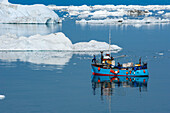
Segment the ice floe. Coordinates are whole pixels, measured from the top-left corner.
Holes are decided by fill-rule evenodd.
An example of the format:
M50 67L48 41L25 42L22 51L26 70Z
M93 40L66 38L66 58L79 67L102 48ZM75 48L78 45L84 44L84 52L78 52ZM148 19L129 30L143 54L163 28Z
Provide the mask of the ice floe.
M93 40L92 40L88 42L81 42L74 44L73 49L77 51L95 51L108 50L109 46L108 43L104 42L100 42ZM118 47L120 46L115 45L111 45L111 50L120 50L123 48Z
M156 23L169 23L169 17L170 5L148 5L144 6L140 5L99 5L89 6L85 5L79 6L60 6L51 5L47 6L51 9L56 10L58 10L62 12L66 12L69 16L70 18L74 17L75 18L77 23L90 23L115 24L119 24L120 21L118 20L123 20L122 24L123 23L138 24L143 23L141 24Z
M170 17L170 13L166 13L162 16L169 17Z
M0 36L0 50L72 50L72 43L69 38L68 38L62 33L54 33L56 34L44 35L34 35L29 37L25 37L21 36L22 37L17 37L16 35L10 34Z
M0 100L3 100L5 97L5 95L0 95Z
M108 51L109 46L110 45L105 42L101 42L93 40L92 40L88 42L81 42L73 44L72 43L70 39L66 37L63 33L59 32L60 33L56 33L47 35L34 35L29 37L25 37L21 36L22 37L18 37L15 35L9 34L0 36L0 60L7 62L17 62L15 61L28 62L34 64L44 64L48 69L48 65L53 65L57 66L56 69L62 69L69 62L72 57L73 54L78 54L82 55L84 54L89 55L100 54L99 50L100 52L101 50L105 51ZM111 45L111 52L116 53L123 49L122 48L116 45Z
M74 44L72 44L71 40L67 37L61 32L58 32L60 33L56 33L47 35L34 35L29 37L25 37L21 36L22 37L18 37L15 35L9 34L0 36L0 50L3 51L22 51L34 50L36 51L41 50L52 51L50 50L65 51L98 51L105 50L107 51L110 45L105 42L100 42L92 40L93 41L87 42L82 42ZM115 45L111 45L111 51L115 51L117 52L123 49Z
M165 12L163 11L158 11L158 14L163 14Z
M0 3L0 23L56 23L61 22L61 20L56 13L47 7L47 6L39 4L33 5L28 5L12 4L7 1L9 0L1 0Z
M79 6L61 6L49 5L48 7L54 10L61 10L74 11L72 10L80 11L84 11L99 10L106 10L104 9L108 10L112 10L123 9L129 10L131 9L144 10L164 10L168 9L168 10L170 9L170 5L148 5L144 6L140 5L99 5L89 6L85 5Z

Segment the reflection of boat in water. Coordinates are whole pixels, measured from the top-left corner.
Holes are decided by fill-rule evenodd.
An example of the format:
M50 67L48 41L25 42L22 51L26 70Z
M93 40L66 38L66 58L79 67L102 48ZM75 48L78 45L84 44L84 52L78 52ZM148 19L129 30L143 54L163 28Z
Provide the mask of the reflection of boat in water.
M131 81L144 82L144 83L148 81L148 75L149 75L147 67L147 63L145 63L141 64L141 57L138 64L133 65L133 63L131 62L122 64L122 66L118 61L118 65L115 65L115 61L113 57L110 56L110 54L106 54L106 56L103 56L103 52L101 52L101 63L97 63L95 60L95 63L91 65L92 67L92 71L94 76L101 76L97 78L100 81L104 80L117 81Z
M106 96L114 94L113 93L113 89L115 89L117 87L122 87L127 88L125 87L129 88L128 87L134 88L132 87L138 87L140 92L143 91L147 91L147 82L143 83L144 82L130 81L126 80L119 82L121 81L112 81L105 79L101 78L103 77L99 75L98 76L92 75L92 86L94 93L95 96L95 92L96 88L101 88L101 95L108 95ZM145 79L148 79L148 77L145 77L144 78L140 77L139 79L143 79L139 81L141 81L145 78Z
M146 92L147 90L147 80L146 82L141 82L126 80L120 81L116 80L118 81L112 81L108 79L106 78L108 77L104 77L99 75L93 75L90 77L92 77L91 79L92 81L93 95L101 95L100 99L101 99L102 102L104 102L106 98L107 104L108 102L108 107L109 113L113 112L112 111L112 107L111 104L112 96L116 96L115 97L118 95L119 96L126 96L126 93L128 90L126 89L139 88L139 92ZM137 81L141 81L145 78L146 80L149 78L147 77L141 77L137 78L140 79ZM129 90L129 92L130 91L132 90Z

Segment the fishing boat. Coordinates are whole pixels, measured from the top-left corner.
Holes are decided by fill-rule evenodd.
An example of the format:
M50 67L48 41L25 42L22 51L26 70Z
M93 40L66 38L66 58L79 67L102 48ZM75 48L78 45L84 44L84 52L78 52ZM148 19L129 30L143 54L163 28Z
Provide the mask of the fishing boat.
M116 82L127 81L134 81L147 83L149 74L148 71L147 67L147 63L145 63L141 64L141 59L140 57L139 63L133 64L135 63L131 62L120 64L119 61L117 65L116 66L114 58L109 55L111 54L107 54L103 57L101 52L101 62L91 64L92 68L92 71L94 76L98 76L97 78L99 82L103 80L118 81ZM96 80L96 77L95 78Z
M120 64L119 61L117 65L116 66L114 58L111 55L110 47L111 43L111 36L109 31L109 54L105 54L107 55L103 56L103 51L101 51L101 61L100 63L95 61L95 63L91 64L92 68L93 75L96 76L101 76L97 78L100 83L101 79L105 80L116 81L120 82L121 81L133 81L142 82L146 83L148 81L148 77L149 75L147 67L147 63L145 63L141 64L141 58L139 59L139 63L133 64L135 63L131 62ZM96 58L92 59L95 60L96 60ZM125 56L124 54L123 58Z

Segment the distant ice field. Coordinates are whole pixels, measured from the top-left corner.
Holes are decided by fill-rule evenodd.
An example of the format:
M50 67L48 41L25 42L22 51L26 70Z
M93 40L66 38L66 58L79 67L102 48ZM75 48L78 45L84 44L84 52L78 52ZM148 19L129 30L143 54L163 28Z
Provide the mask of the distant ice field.
M99 5L89 6L85 5L79 6L63 6L49 5L48 7L51 9L56 11L63 19L63 20L66 18L75 19L76 21L76 23L80 23L96 24L141 24L160 23L170 23L170 5L148 5L144 6L140 5Z

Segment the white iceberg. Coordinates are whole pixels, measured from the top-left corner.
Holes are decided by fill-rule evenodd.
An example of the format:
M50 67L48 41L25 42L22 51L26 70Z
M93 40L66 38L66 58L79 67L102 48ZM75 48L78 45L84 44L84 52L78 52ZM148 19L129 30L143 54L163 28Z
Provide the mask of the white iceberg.
M158 10L170 10L170 5L145 5L147 6L139 5L99 5L89 6L85 5L79 6L61 6L49 5L48 7L51 9L56 10L71 11L87 11L102 10L116 10L120 9L129 10L135 10L133 9L140 10L155 10L153 11Z
M170 17L170 13L166 13L162 16L169 17Z
M72 50L72 46L73 46L71 41L62 33L54 33L56 34L44 35L34 35L29 37L25 37L21 36L22 37L18 37L15 35L9 34L0 36L0 50Z
M48 6L50 9L57 10L65 12L68 12L70 18L72 18L73 15L76 18L81 19L83 20L78 20L75 22L80 23L107 24L119 24L120 22L126 24L130 24L157 23L168 23L170 19L166 19L170 17L169 15L170 5L148 5L144 6L140 5L99 5L89 6L85 5L79 6L60 6L50 5ZM124 18L122 22L122 19L119 21L120 18Z
M16 34L18 36L30 36L38 34L44 35L49 34L54 32L58 32L61 31L62 25L63 24L0 24L0 36L8 33L12 34Z
M107 51L109 47L109 44L105 42L101 42L93 40L92 40L88 42L81 42L74 44L73 49L77 51L103 51L101 50ZM111 50L115 50L116 51L117 50L119 51L123 48L118 47L120 46L115 45L111 45L110 48Z
M7 1L9 0L1 0L0 3L0 23L57 23L61 22L61 20L56 13L44 5L39 4L33 5L26 5L12 4Z
M88 42L84 42L73 44L72 43L70 39L65 36L62 32L58 32L60 33L56 33L47 35L34 35L29 37L25 37L21 36L22 37L18 37L15 35L9 34L0 36L0 51L23 51L33 50L37 51L39 50L43 50L50 51L48 50L66 51L73 51L71 52L78 51L93 51L108 50L109 46L110 45L105 42L100 42L92 40L93 41ZM115 45L111 45L111 51L115 51L118 52L122 49L121 48Z
M156 13L161 14L165 13L163 12L165 11L159 11Z

